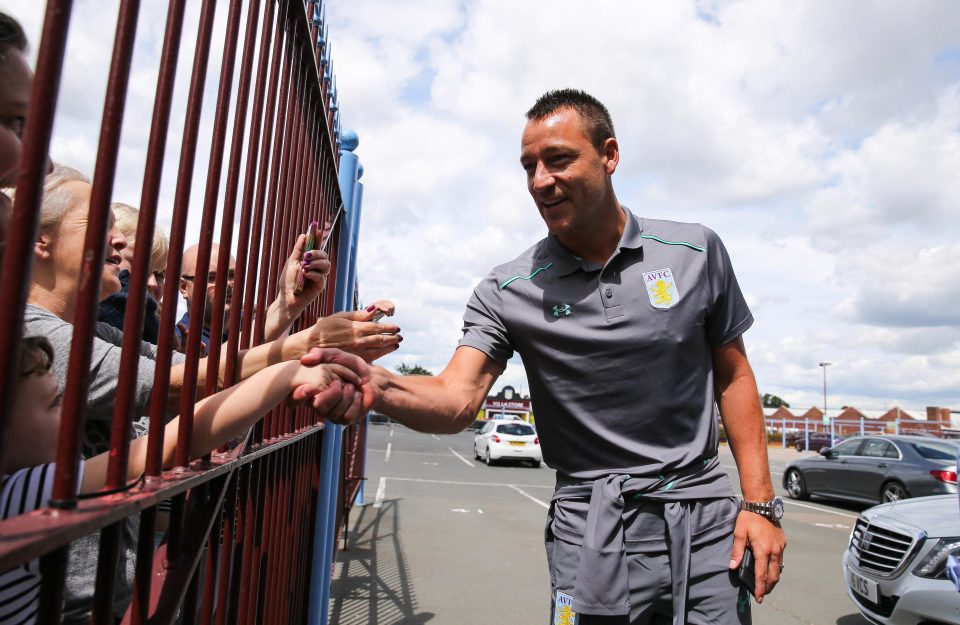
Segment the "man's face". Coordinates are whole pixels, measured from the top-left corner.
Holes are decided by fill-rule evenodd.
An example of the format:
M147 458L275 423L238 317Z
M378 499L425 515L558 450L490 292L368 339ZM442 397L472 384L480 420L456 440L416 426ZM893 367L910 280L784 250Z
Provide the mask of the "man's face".
M215 246L211 252L209 270L206 276L195 275L195 257L190 258L188 262L184 262L184 270L181 276L180 291L189 306L191 301L194 288L203 289L205 294L204 315L204 327L209 328L212 322L213 316L215 288L217 274L216 270L219 260L219 249ZM223 313L225 317L229 314L232 297L233 279L235 272L235 261L231 256L229 260L225 301ZM184 276L194 276L189 278Z
M89 223L88 217L91 186L85 182L75 181L64 184L64 188L74 200L64 214L54 233L48 235L51 258L59 281L63 279L73 292L79 284L80 272L83 262L85 240ZM120 252L126 247L126 240L120 232L114 228L113 216L111 212L108 235L105 244L105 261L102 271L100 296L101 300L112 294L119 292L121 288L119 277L121 258Z
M618 147L615 139L607 139L602 150L598 151L589 138L580 115L574 109L560 109L542 119L528 121L521 142L521 164L526 172L528 190L550 232L559 237L588 230L611 190L609 178L618 163Z
M19 168L22 148L21 139L32 85L33 75L22 52L10 49L0 60L0 189L15 186ZM12 201L4 194L0 193L0 254L2 252L12 209Z

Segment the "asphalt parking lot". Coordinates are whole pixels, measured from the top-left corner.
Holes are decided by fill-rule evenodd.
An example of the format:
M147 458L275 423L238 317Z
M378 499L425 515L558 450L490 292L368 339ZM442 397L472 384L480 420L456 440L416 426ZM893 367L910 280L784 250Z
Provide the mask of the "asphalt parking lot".
M547 467L487 466L472 457L473 432L444 436L417 433L401 426L373 425L369 434L364 505L353 508L346 549L338 555L331 597L330 623L342 625L392 625L428 623L435 625L471 625L483 623L542 624L548 622L549 585L542 539L546 508L553 488L554 472ZM856 515L863 507L818 501L798 502L787 499L784 527L788 540L784 576L774 593L753 608L754 625L868 625L847 597L841 570L841 557ZM779 494L785 497L780 484L785 463L802 455L795 450L770 449L770 457L774 483ZM721 446L720 459L736 482L735 464L728 448Z

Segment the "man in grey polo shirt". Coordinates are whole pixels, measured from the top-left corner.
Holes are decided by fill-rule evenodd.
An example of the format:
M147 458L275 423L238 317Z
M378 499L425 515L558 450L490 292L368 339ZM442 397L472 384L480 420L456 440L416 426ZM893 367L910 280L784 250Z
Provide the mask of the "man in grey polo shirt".
M377 367L365 396L375 409L425 432L458 432L473 421L492 385L516 351L525 363L545 462L558 472L545 534L552 589L551 623L750 623L749 601L734 575L747 545L756 556L755 597L759 602L779 581L785 539L778 522L783 504L775 498L767 462L765 430L755 382L740 336L754 322L718 235L700 225L639 218L617 201L611 180L620 156L607 108L591 96L573 89L545 93L528 113L521 144L521 163L527 173L528 188L550 234L513 261L496 267L476 288L464 314L464 336L446 369L436 377L397 376ZM717 406L738 467L744 503L738 502L718 461Z

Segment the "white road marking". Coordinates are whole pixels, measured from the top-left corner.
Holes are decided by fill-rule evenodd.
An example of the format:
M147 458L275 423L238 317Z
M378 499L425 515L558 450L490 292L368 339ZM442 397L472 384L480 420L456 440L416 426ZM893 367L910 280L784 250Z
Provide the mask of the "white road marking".
M389 462L390 456L391 455L392 443L388 443L387 449L386 450L384 462Z
M392 427L391 427L389 436L392 437L393 437L394 433L394 431Z
M847 513L838 511L823 507L802 503L784 498L784 503L806 508L820 512L828 513L849 518L856 519L857 515Z
M471 467L475 467L476 465L452 449L452 447L447 447L453 455L454 455L466 464Z
M820 523L815 523L815 526L820 527L836 529L843 529L847 530L851 527L848 525L838 523L834 524Z
M505 487L514 487L514 484L506 483L481 482L463 481L439 480L417 478L397 477L384 477L383 479L387 479L399 481L404 481L418 483L427 483L464 486L482 486ZM548 485L524 484L523 488L540 488L554 490L554 485Z
M437 466L440 464L436 462L424 462L421 464L428 466Z
M417 455L424 456L443 457L447 457L447 454L441 453L425 452L403 451L391 452L397 455ZM368 448L368 452L372 452L379 453L385 452L385 448Z
M451 512L464 513L469 513L470 511L466 509L461 508L457 508L455 509L451 509Z
M549 509L549 504L541 500L536 498L525 492L525 491L514 485L509 485L509 487L525 497L536 503L546 509Z
M729 469L733 470L737 470L737 469L736 465L734 465L722 464L723 467ZM770 474L776 476L783 476L783 473L770 470Z
M374 508L381 508L385 493L386 483L387 477L381 477L379 482L378 487L375 498Z
M440 440L440 439L437 435L433 434L430 435L436 440Z

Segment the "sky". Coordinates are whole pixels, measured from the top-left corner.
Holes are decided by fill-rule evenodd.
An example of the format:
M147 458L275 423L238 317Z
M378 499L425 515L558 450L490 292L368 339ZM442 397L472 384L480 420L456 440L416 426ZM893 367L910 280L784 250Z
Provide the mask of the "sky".
M620 201L642 217L704 223L722 236L756 322L743 337L762 393L776 394L800 410L822 405L825 369L830 412L842 405L880 411L897 405L922 418L924 406L960 406L960 2L940 1L627 1L437 0L327 0L327 17L343 125L358 132L364 189L359 264L360 293L364 301L393 299L405 339L400 351L381 360L390 369L403 361L440 372L457 346L465 304L477 282L494 266L512 259L546 234L518 161L525 112L544 91L565 87L583 88L607 104L615 125L622 159L612 181ZM77 0L51 150L53 158L92 174L117 1ZM145 1L142 8L114 198L137 205L167 3ZM160 225L169 226L187 85L200 2L189 2L161 199ZM188 241L196 240L226 10L220 2L194 186ZM21 19L36 52L44 3L28 0L0 0L0 6ZM516 356L496 384L528 392L523 366Z

